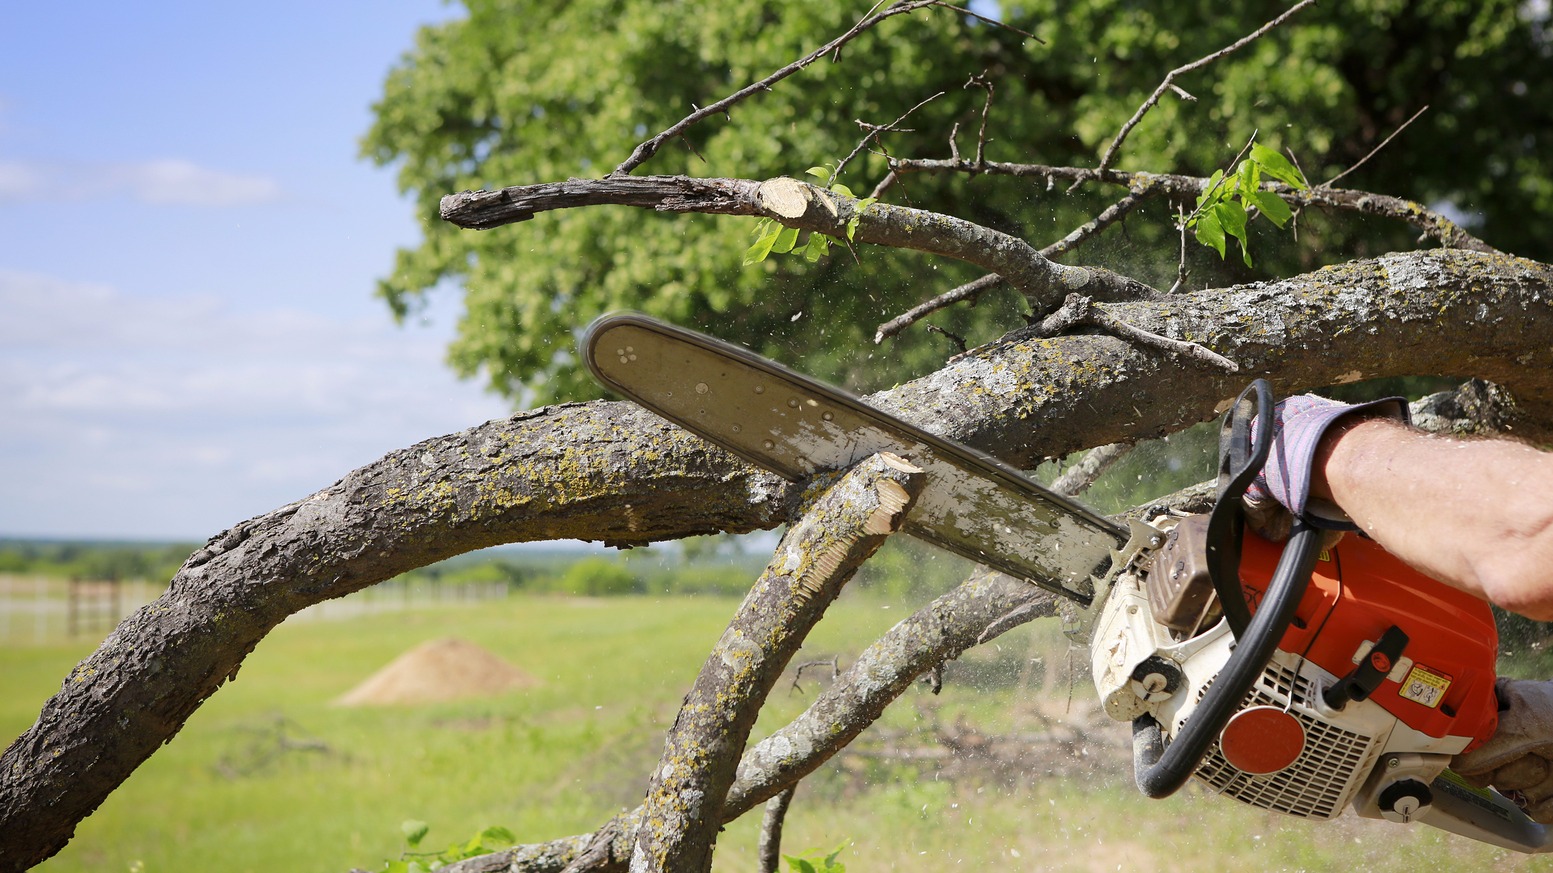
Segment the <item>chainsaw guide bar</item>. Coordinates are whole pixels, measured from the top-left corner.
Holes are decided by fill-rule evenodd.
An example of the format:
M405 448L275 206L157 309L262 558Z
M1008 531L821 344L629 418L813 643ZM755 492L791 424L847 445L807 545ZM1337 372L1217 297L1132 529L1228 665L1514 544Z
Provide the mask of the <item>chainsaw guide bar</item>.
M892 452L926 471L926 485L904 525L906 532L965 557L1089 606L1095 595L1095 581L1110 569L1113 557L1128 541L1128 529L1046 489L998 459L924 430L873 407L849 393L789 369L745 349L636 313L604 315L589 326L580 345L589 370L608 388L701 437L790 481L800 482L820 473L845 469L878 452Z

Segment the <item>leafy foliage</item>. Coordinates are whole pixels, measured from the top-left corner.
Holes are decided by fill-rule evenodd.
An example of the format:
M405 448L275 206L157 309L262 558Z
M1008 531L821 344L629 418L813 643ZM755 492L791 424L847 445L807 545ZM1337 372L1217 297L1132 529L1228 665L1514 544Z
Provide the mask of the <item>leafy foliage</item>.
M585 209L479 234L457 229L435 218L438 198L452 191L603 175L652 133L782 66L854 24L863 7L820 0L726 4L664 4L639 0L464 0L468 17L428 27L387 79L362 151L377 163L394 164L424 223L421 243L401 251L380 293L402 315L435 290L461 286L465 311L450 357L454 367L525 403L598 394L573 357L571 332L605 310L633 308L725 337L856 389L879 387L931 368L951 351L942 339L918 330L871 354L873 326L924 299L977 276L970 269L908 253L861 249L854 258L823 257L830 244L772 236L769 251L801 249L805 257L761 258L743 269L748 224L734 218L666 216L635 209ZM1196 102L1167 97L1134 132L1121 155L1121 167L1206 176L1257 128L1298 154L1313 181L1348 168L1425 103L1432 108L1384 153L1345 180L1356 187L1457 206L1491 243L1535 258L1553 258L1553 244L1525 217L1553 210L1553 102L1547 9L1513 0L1356 0L1313 7L1267 37L1178 82ZM942 157L956 122L964 154L980 122L984 91L962 87L975 74L997 83L985 147L987 159L1089 166L1167 70L1220 48L1287 8L1286 0L1241 3L1021 0L999 4L1008 23L1040 35L1044 45L940 7L895 18L765 93L691 129L638 172L768 178L852 149L861 137L853 119L882 124L942 90L882 141L893 156ZM1033 181L962 175L912 175L889 194L893 201L955 214L1042 244L1083 223L1114 197L1092 186L1071 197ZM1256 264L1217 260L1193 264L1194 283L1259 278L1413 246L1413 231L1392 223L1305 211L1297 245L1286 234L1258 240ZM1076 257L1166 287L1174 274L1172 205L1158 202ZM979 342L1019 323L1019 297L1010 292L933 316L943 329ZM844 183L859 191L882 178L886 160L872 148L846 167ZM1216 217L1227 238L1241 227L1227 204Z
M466 841L452 844L439 852L421 852L417 851L431 829L426 822L418 820L405 820L400 827L408 848L400 859L386 862L381 873L428 873L446 864L495 852L516 842L514 834L506 828L497 826L484 828Z
M842 846L822 856L818 850L812 850L797 856L787 855L783 856L789 866L790 873L845 873L846 865L837 860L842 850Z
M1263 215L1282 229L1293 215L1292 209L1277 193L1261 188L1263 175L1269 176L1297 190L1304 190L1311 187L1296 166L1277 152L1259 143L1251 143L1249 156L1238 164L1233 174L1227 176L1219 169L1209 178L1207 187L1198 197L1194 211L1184 219L1184 227L1192 230L1199 243L1215 248L1222 260L1226 255L1227 237L1234 237L1240 245L1245 266L1252 267L1247 226L1254 214Z

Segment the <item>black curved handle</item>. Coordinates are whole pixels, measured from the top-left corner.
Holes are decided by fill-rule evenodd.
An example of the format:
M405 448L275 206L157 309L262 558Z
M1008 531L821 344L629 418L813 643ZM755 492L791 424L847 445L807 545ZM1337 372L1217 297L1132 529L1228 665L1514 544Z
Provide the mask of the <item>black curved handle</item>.
M1197 708L1167 749L1163 745L1159 723L1147 714L1134 721L1135 779L1141 792L1156 799L1172 794L1185 783L1260 676L1290 623L1309 582L1321 545L1321 531L1297 519L1266 593L1243 636Z
M1238 574L1245 523L1241 497L1264 466L1270 452L1273 420L1273 395L1267 380L1257 379L1240 394L1226 412L1220 426L1217 498L1208 523L1206 551L1209 574L1231 630L1237 639L1243 637L1251 619L1251 612L1240 586Z

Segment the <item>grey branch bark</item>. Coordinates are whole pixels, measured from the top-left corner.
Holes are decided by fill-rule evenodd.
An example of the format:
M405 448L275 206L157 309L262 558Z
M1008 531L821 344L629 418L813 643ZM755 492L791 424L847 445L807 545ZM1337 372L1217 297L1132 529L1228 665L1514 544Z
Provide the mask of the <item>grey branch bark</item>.
M661 211L761 216L786 226L847 241L914 250L964 261L1001 276L1029 300L1033 311L1043 314L1058 305L1067 293L1079 291L1106 301L1155 297L1157 292L1143 283L1098 267L1069 266L1055 263L1021 239L959 218L907 207L875 203L860 211L856 200L785 176L761 182L737 179L701 179L679 176L648 176L581 180L504 188L496 191L467 191L442 198L441 217L462 228L487 229L527 219L545 211L610 204L649 208Z
M757 861L759 873L777 873L780 867L781 841L785 817L796 787L790 786L767 802L763 813L760 837L757 849Z
M749 733L768 695L806 636L857 569L900 525L925 483L925 472L888 453L869 457L843 474L823 477L811 488L799 521L791 527L704 664L667 735L664 752L651 778L631 863L633 872L697 873L711 869L713 847L722 824L722 806Z
M1138 197L1166 196L1178 199L1195 198L1207 185L1207 178L1169 174L1161 174L1000 162L988 162L978 165L962 160L910 159L890 159L891 171L902 174L913 172L956 172L1082 182L1089 179L1127 187ZM1295 190L1281 183L1264 183L1264 189L1276 192L1294 206L1308 206L1357 212L1405 222L1445 247L1497 254L1497 249L1469 233L1445 216L1415 201L1357 190L1321 186L1304 190Z
M303 500L250 520L214 538L176 574L165 596L129 618L70 674L34 724L0 756L0 833L7 835L2 871L26 870L59 849L83 819L232 675L267 631L293 612L452 555L505 542L577 538L637 544L704 533L772 528L790 519L795 496L791 485L763 473L628 404L591 403L540 409L398 450ZM1042 339L1018 334L965 355L938 372L868 398L891 413L1024 467L1094 445L1158 436L1208 418L1252 376L1268 376L1280 394L1365 378L1428 373L1477 376L1507 388L1518 402L1517 433L1532 441L1553 442L1553 348L1539 339L1553 334L1553 267L1503 255L1439 249L1357 261L1289 279L1116 305L1111 314L1151 332L1200 343L1239 362L1241 375L1205 372L1110 336L1076 335Z

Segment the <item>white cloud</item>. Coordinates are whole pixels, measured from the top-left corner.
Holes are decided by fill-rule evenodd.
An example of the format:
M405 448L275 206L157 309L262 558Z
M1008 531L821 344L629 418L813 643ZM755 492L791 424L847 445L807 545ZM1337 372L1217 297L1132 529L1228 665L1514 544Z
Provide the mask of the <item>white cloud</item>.
M105 286L0 270L0 487L0 534L165 537L201 537L315 491L352 469L421 439L473 426L506 413L506 403L456 380L441 362L446 333L393 326L387 318L347 320L283 308L244 312L215 298L135 297Z
M204 168L184 160L157 160L139 163L118 165L109 173L137 199L146 203L224 207L272 201L280 197L280 186L274 181L265 177L234 174Z
M147 161L75 165L68 166L18 161L0 161L0 202L51 199L78 201L125 196L146 204L215 207L241 206L275 201L283 195L279 183L268 177L227 172L208 168L180 159L159 159Z

